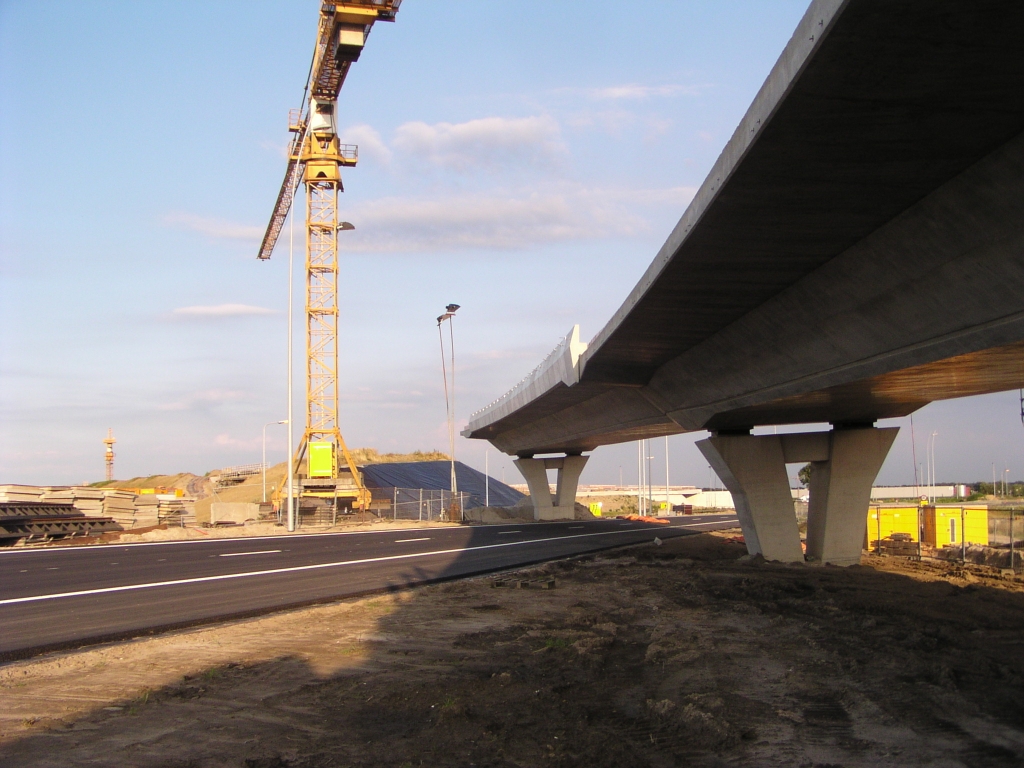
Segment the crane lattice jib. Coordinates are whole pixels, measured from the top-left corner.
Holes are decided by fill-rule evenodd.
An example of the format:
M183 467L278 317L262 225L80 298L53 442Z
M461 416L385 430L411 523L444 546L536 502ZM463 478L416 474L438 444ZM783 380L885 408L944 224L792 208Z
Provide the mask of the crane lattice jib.
M296 187L295 180L299 171L299 164L296 154L289 157L288 165L283 183L279 192L275 207L263 239L258 255L258 259L265 260L270 258L291 207Z
M324 2L321 7L318 37L306 90L309 98L324 101L334 101L340 92L352 62L358 59L358 49L352 54L352 48L345 43L345 33L355 33L361 30L363 43L369 34L374 21L394 21L402 0L350 0L346 2ZM310 101L303 104L301 117L289 127L296 133L290 147L287 169L274 209L258 253L258 259L265 260L270 258L291 207L302 163L300 159L301 151L306 140Z

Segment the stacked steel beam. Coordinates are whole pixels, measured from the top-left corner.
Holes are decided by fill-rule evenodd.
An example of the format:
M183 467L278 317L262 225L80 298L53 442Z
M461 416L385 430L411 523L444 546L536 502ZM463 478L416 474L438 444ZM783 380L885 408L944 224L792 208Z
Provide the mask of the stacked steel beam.
M0 502L0 546L10 546L20 542L39 542L93 535L106 532L121 530L121 526L108 517L88 517L68 503L48 503L25 501Z

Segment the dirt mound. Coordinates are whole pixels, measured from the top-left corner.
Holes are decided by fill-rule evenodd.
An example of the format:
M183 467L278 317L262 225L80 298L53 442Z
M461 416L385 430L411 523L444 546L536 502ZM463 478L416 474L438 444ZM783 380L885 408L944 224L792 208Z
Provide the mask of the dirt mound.
M166 475L154 475L143 477L136 477L125 480L117 480L94 483L94 487L108 487L124 489L143 489L164 488L175 490L189 491L189 485L203 478L188 472Z
M426 451L414 451L410 453L380 453L374 448L362 447L348 450L355 464L359 465L387 463L399 463L429 461L450 461L449 455L436 450Z

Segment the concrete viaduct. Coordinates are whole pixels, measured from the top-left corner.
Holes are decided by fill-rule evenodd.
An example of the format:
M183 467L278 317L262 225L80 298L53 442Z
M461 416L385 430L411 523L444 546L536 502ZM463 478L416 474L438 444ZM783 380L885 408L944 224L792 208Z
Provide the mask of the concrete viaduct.
M875 420L906 415L932 401L1024 387L1024 55L1024 3L1000 0L815 0L694 199L639 282L604 328L586 345L575 328L538 368L504 396L472 416L463 436L485 439L512 456L529 484L538 520L570 516L585 452L607 444L699 430L711 431L698 445L733 494L749 550L780 561L803 560L785 462L812 462L806 559L845 565L859 561L870 488L898 430L875 428ZM750 435L753 426L829 422L832 430L789 435ZM557 492L550 494L545 469L558 468Z

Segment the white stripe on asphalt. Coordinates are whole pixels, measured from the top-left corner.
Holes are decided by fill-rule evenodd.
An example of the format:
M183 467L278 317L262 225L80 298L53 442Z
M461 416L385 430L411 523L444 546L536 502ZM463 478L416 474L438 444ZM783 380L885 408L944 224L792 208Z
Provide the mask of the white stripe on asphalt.
M341 531L304 534L280 534L263 536L175 540L171 541L138 542L89 546L36 548L16 550L0 547L0 558L51 553L70 553L95 552L101 547L108 551L119 548L123 551L137 548L186 545L217 544L236 542L282 541L282 536L287 536L286 541L305 538L348 536L359 536L394 533L386 530L368 530L366 531ZM437 528L412 528L404 529L411 533L423 531L438 532L443 533L459 529L454 526ZM725 522L736 518L726 518L726 520L711 521L705 524ZM557 524L565 521L544 521L540 524ZM510 524L488 526L492 528L505 527ZM691 527L683 525L674 527Z
M225 553L218 555L221 557L229 557L251 555L265 554L274 553L279 553L283 550L277 549L275 550L269 550L255 551L232 553Z
M396 540L392 543L404 543L425 541L429 541L431 537L425 537L423 538L417 538L400 540Z
M524 531L520 530L515 530L511 531L503 531L498 533L498 535L505 535L522 533Z
M637 533L641 530L610 531L504 543L420 553L397 555L346 561L271 569L260 571L218 575L121 586L0 600L0 605L7 605L65 598L188 584L321 569L353 565L458 553L470 551L558 541L562 540L627 533Z

